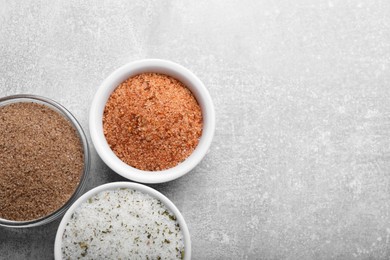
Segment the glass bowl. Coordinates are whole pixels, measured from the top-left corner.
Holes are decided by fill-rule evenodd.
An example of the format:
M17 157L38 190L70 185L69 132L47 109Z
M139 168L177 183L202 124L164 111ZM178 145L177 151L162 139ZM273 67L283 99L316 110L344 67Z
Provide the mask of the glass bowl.
M64 107L58 103L50 99L40 96L34 95L22 94L20 95L14 95L0 98L0 107L11 104L18 103L34 103L44 105L50 109L53 110L63 116L75 129L80 140L82 147L84 160L83 165L83 170L80 176L79 182L72 195L62 206L49 214L36 219L21 221L10 220L2 218L0 218L0 226L4 226L17 228L22 227L32 227L46 224L60 217L64 213L83 191L89 170L90 164L90 157L88 143L84 132L75 117Z

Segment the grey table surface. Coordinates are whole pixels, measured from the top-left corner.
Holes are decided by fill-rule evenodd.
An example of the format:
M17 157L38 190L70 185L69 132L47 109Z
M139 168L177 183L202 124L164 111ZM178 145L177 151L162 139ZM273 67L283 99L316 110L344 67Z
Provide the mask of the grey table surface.
M390 2L365 0L355 1L321 0L271 1L264 0L186 1L80 1L46 0L12 1L0 0L0 96L24 93L41 95L54 99L69 109L81 123L91 144L88 125L88 112L93 97L101 82L115 69L129 62L146 58L159 58L174 61L190 69L202 80L212 96L216 111L216 133L209 153L194 170L182 178L163 184L150 186L162 192L175 203L185 217L191 234L193 259L390 259L390 9ZM54 240L59 220L41 227L15 230L0 227L0 259L52 259ZM86 190L105 183L124 179L109 169L101 160L92 146L92 164Z

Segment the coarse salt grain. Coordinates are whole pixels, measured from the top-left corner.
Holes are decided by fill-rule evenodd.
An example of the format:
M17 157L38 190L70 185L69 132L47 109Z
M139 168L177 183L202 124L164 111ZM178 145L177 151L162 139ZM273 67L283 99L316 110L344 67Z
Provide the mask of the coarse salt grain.
M75 210L65 228L62 238L62 254L64 259L76 259L80 257L84 259L184 259L184 240L180 226L175 217L165 206L161 201L147 194L136 190L125 188L121 188L101 192L89 198Z

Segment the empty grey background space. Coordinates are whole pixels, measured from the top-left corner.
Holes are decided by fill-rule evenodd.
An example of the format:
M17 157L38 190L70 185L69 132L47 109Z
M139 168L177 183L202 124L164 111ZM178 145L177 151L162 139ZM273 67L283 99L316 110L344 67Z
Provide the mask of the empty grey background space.
M57 101L69 109L81 123L91 144L92 164L87 190L104 183L125 180L112 171L101 161L93 147L89 136L88 113L92 99L101 82L115 69L129 62L146 58L158 58L172 60L190 69L202 80L212 96L216 111L216 131L214 141L205 159L189 174L172 182L151 186L169 197L177 206L187 221L192 239L193 259L390 259L390 1L355 1L314 1L310 0L280 1L255 0L197 1L178 0L170 1L66 1L62 0L14 1L0 0L0 96L24 93L42 95ZM42 227L18 230L0 228L0 259L52 259L54 240L59 220Z

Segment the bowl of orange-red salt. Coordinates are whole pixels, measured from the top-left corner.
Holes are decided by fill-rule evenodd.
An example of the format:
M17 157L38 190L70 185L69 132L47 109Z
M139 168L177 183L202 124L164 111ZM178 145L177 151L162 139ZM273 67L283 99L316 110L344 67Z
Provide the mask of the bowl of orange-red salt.
M116 70L106 78L96 92L90 109L89 122L91 138L97 152L101 158L111 169L129 180L144 183L162 183L176 179L188 173L195 168L205 156L211 144L215 129L215 115L213 103L208 90L196 75L181 65L167 60L149 59L133 62L125 65Z

